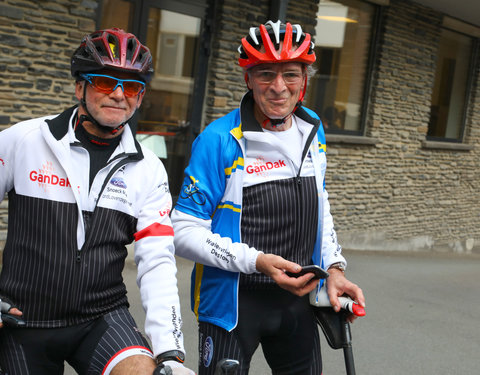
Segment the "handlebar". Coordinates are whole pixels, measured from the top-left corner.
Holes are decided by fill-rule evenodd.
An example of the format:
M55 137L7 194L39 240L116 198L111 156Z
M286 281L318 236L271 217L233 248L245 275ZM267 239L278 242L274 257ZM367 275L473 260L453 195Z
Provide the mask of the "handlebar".
M365 309L354 301L348 296L342 296L338 297L340 304L343 309L352 313L357 316L361 317L366 315ZM318 292L315 290L310 293L310 304L319 307L327 307L331 306L331 304L327 292L325 284Z
M0 323L3 323L2 322L6 325L12 327L22 327L26 325L25 321L20 317L19 316L13 315L8 313L13 306L9 303L4 300L2 301L0 298Z
M238 360L228 359L222 359L217 363L214 375L235 375L239 366L239 362Z

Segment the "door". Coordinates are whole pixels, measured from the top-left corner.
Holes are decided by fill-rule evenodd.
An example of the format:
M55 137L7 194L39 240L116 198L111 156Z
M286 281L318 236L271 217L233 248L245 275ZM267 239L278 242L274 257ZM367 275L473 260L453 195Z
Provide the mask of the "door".
M169 178L170 189L174 197L178 196L183 176L183 171L187 163L193 138L199 133L205 84L207 51L199 46L204 44L208 34L205 29L206 2L186 0L144 0L140 1L116 0L103 0L102 7L100 28L119 27L132 32L149 47L153 57L154 73L152 80L148 84L141 108L137 114L134 122L137 140L156 153L165 165Z

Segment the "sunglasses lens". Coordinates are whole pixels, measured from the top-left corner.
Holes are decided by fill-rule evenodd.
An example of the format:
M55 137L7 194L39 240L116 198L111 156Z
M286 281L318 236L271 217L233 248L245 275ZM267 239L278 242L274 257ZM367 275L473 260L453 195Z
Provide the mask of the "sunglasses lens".
M124 92L126 96L130 96L132 97L138 95L142 90L144 86L142 83L138 82L127 81L123 83L124 91Z
M145 85L140 82L119 80L112 77L106 76L91 76L91 81L93 86L99 91L106 94L109 94L113 92L119 82L123 82L123 84L117 87L123 87L124 94L128 97L132 97L137 96L143 89Z
M104 93L111 93L116 85L118 81L112 78L104 76L93 76L92 79L92 83L95 88L100 91Z

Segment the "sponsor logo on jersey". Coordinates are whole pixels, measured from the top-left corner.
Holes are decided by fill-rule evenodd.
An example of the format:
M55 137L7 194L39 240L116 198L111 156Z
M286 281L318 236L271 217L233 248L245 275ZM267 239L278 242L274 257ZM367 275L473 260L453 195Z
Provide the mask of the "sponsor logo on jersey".
M102 196L104 199L116 201L120 203L131 207L132 203L129 199L127 192L127 185L122 177L113 177L109 182L111 186L106 186L106 187Z
M183 199L191 199L195 204L200 205L204 205L206 202L206 198L205 196L199 189L196 185L198 181L193 176L189 176L192 182L189 186L183 185L180 194L180 198Z
M125 189L127 188L127 186L125 182L122 178L119 177L115 177L110 180L110 184L111 184L117 187Z
M270 161L266 162L263 158L257 158L254 162L248 165L247 165L246 169L247 173L251 174L255 173L258 175L263 176L267 176L269 171L272 170L281 168L286 167L286 165L285 160L280 160L272 162Z
M209 367L211 363L213 355L214 350L214 346L212 338L209 335L204 342L203 355L203 363L205 367Z
M0 158L0 163L4 166L5 165L4 160Z
M160 216L163 217L169 215L171 211L171 204L169 204L161 210L159 212Z
M47 161L37 170L33 170L29 172L29 178L32 182L36 182L46 191L48 187L54 186L67 187L71 187L70 183L68 178L61 177L55 173L55 169L52 162Z

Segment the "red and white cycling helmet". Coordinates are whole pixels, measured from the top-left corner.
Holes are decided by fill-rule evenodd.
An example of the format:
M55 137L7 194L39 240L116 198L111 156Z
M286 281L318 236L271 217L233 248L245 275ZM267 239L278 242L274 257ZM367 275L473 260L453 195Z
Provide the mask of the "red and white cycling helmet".
M138 40L136 36L121 29L114 28L97 31L85 36L82 40L80 45L73 54L71 60L71 73L74 78L80 79L80 73L89 73L106 68L137 74L143 81L147 82L151 79L153 72L153 68L152 57L149 49Z
M269 21L264 25L257 27L251 27L247 37L242 38L241 45L238 49L240 55L238 61L240 66L248 69L256 65L266 63L300 62L309 65L315 62L316 58L314 50L314 44L311 40L311 35L303 32L301 26L297 24L293 25L289 23L284 24L279 21L275 22ZM261 49L263 45L264 51Z

